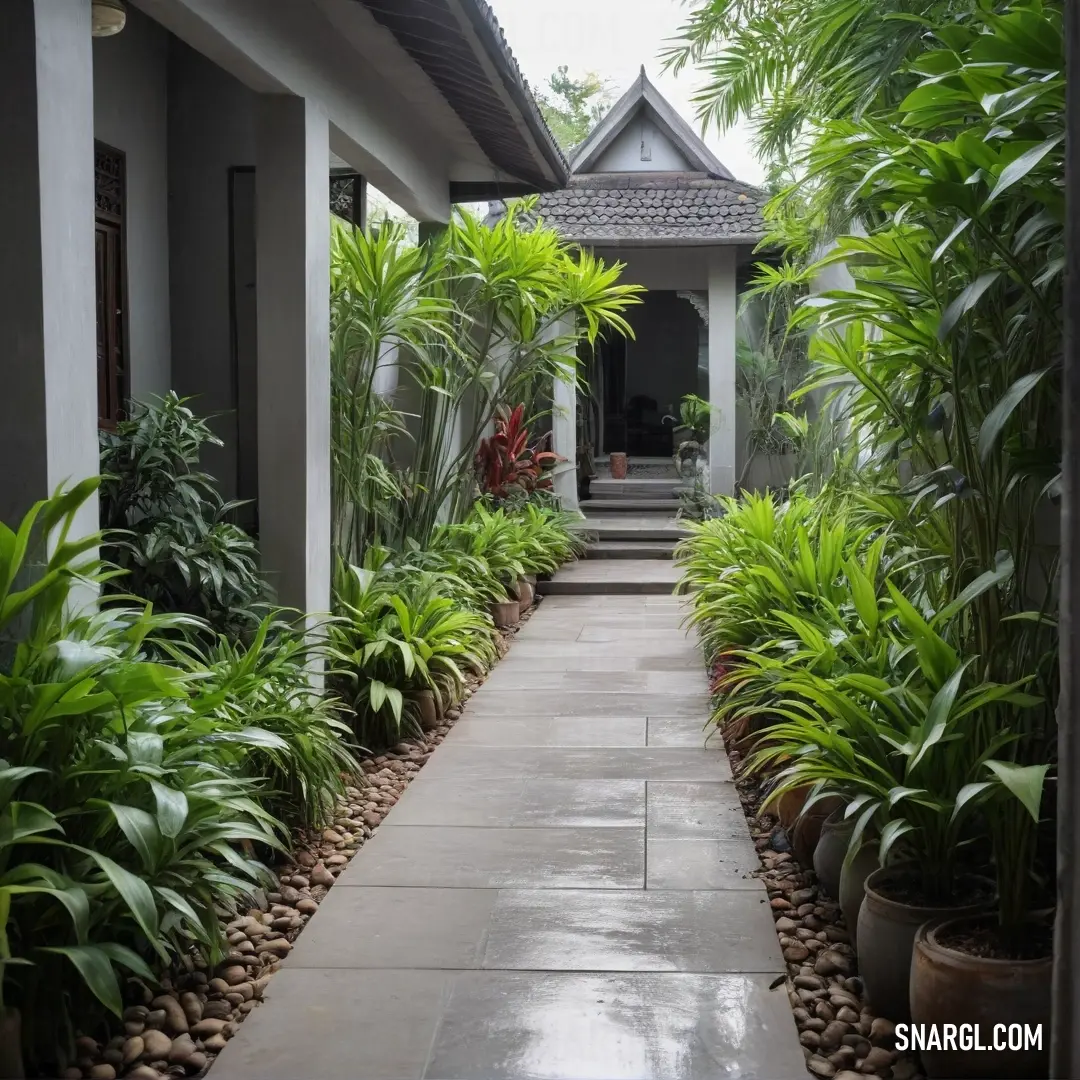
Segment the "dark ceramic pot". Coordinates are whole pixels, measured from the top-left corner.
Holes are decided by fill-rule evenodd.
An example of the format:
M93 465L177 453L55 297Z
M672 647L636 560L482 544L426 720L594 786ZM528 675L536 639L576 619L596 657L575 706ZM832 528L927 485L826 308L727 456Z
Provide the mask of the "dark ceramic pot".
M875 1014L897 1023L910 1022L909 983L914 942L919 927L926 922L984 913L992 902L991 898L963 906L918 906L891 899L892 884L910 868L902 866L882 867L870 874L865 883L865 897L859 913L857 934L859 967L869 1002Z
M844 806L839 806L821 823L819 839L813 854L813 867L819 883L829 896L839 899L842 869L855 823L855 818L844 818Z
M1004 1036L1007 1047L1011 1025L1042 1025L1043 1036L1040 1049L1028 1049L1018 1042L1018 1049L989 1050L963 1049L921 1049L920 1056L927 1076L934 1080L1022 1080L1047 1076L1049 1064L1048 1034L1050 1029L1052 956L1022 961L976 957L942 944L939 937L958 928L958 924L984 924L996 919L992 914L973 918L954 918L921 926L916 934L910 973L910 1010L914 1024L978 1025L981 1044L992 1044L996 1025L1006 1025Z
M19 1010L12 1007L0 1007L0 1077L9 1078L21 1078L26 1075L21 1050L21 1016Z
M830 797L819 800L803 811L795 822L790 834L794 856L801 865L808 868L813 865L815 853L825 821L844 803L837 797Z
M860 911L864 900L866 879L879 868L878 848L876 842L863 845L851 861L842 867L840 878L839 895L841 910L853 946L858 953L858 927Z

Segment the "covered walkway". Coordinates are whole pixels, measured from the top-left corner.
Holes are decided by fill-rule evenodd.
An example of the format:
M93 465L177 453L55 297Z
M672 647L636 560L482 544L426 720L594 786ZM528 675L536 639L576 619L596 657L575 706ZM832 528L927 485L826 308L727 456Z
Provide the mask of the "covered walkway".
M681 603L670 595L549 595L423 771L340 878L254 1012L215 1064L213 1080L528 1080L713 1080L794 1080L806 1073L784 986L768 989L784 967L762 885L748 875L758 864L723 749L703 747L708 692L696 645L680 629Z

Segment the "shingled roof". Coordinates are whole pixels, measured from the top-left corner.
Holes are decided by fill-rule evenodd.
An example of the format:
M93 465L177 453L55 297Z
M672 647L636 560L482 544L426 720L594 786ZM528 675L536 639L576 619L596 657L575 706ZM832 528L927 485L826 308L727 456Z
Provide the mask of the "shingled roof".
M637 80L572 153L570 179L566 188L541 194L533 215L559 231L566 240L580 243L643 246L754 244L764 236L763 209L769 194L735 178L648 79L643 67Z
M762 209L769 195L751 185L702 173L634 173L573 175L566 189L545 194L539 200L534 213L568 240L593 243L660 241L689 244L756 243L764 234Z

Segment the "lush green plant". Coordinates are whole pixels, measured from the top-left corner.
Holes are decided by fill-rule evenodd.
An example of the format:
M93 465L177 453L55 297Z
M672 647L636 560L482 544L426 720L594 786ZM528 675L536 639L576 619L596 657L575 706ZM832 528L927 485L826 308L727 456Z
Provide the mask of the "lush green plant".
M219 744L240 775L264 785L259 800L276 818L312 829L327 824L348 783L361 784L363 775L355 755L351 727L340 717L341 705L333 696L313 692L312 669L326 660L325 647L305 625L284 621L285 612L265 615L249 643L237 643L222 634L207 648L201 637L193 641L162 640L157 646L181 668L198 677L199 717L187 726L183 735L194 745L204 740L220 743L219 734L243 739L243 743Z
M402 550L410 540L426 547L439 521L460 522L467 516L475 496L474 456L481 437L493 422L501 401L528 401L536 383L575 379L578 342L594 340L603 329L630 334L622 312L637 299L638 287L616 283L622 266L607 267L588 253L563 245L554 229L524 226L530 204L515 206L492 228L466 214L458 215L437 242L411 249L393 229L383 229L374 237L337 225L334 235L332 285L332 363L334 370L334 533L336 549L344 562L361 565L368 542ZM396 394L416 404L410 418L390 404Z
M336 588L342 615L329 624L329 655L332 666L331 685L351 708L358 735L372 746L383 747L420 728L416 692L432 690L441 709L459 700L464 684L462 665L479 674L495 659L491 620L476 610L458 609L445 592L440 574L399 574L384 561L377 569L354 567L340 568Z
M154 615L148 605L77 610L71 603L75 586L93 589L110 578L95 556L101 535L72 539L69 533L77 511L98 485L95 478L32 508L16 532L0 525L0 866L0 986L5 1006L23 1011L25 1041L31 1062L56 1063L71 1032L69 1013L87 1021L94 1001L119 1015L122 983L128 972L152 981L147 958L162 966L195 947L213 961L225 954L218 912L231 910L269 875L265 867L233 846L245 842L277 847L284 828L259 804L257 785L234 774L233 747L276 738L258 728L226 733L203 721L198 676L145 659L145 645L153 635L172 636L195 622L185 615Z
M213 478L198 468L203 446L222 444L203 420L196 417L181 398L171 392L155 404L131 402L129 419L118 422L115 432L102 431L102 525L110 532L103 555L126 573L114 585L152 602L158 610L201 615L217 630L233 633L252 624L252 608L262 595L263 585L257 571L255 542L228 517L239 503L222 501Z
M665 421L678 422L678 426L689 431L691 440L703 445L708 440L714 421L716 410L709 402L695 394L686 394L680 402L679 417L665 416Z
M767 144L803 174L772 206L775 237L808 276L842 264L853 284L806 299L797 311L795 328L810 335L811 377L799 394L826 394L830 419L849 439L829 480L806 484L825 519L884 530L888 538L874 593L885 612L886 669L869 641L845 655L785 655L781 635L746 642L734 709L779 701L777 686L813 676L826 680L830 697L825 714L812 699L815 731L834 723L837 687L862 665L890 688L879 703L875 684L855 686L856 704L881 725L888 705L905 711L903 723L867 736L878 753L865 752L903 785L904 746L920 744L913 736L884 751L880 739L935 715L944 733L917 764L932 808L914 794L871 816L900 846L921 844L937 827L918 814L949 818L957 829L974 822L992 840L1003 922L1011 932L1031 903L1044 779L1052 762L1056 693L1056 516L1053 506L1060 460L1060 389L1064 73L1060 3L1024 0L994 6L962 0L921 6L917 18L891 0L855 5L819 0L801 6L709 1L692 18L689 44L677 60L699 59L719 47L707 107L728 120L737 101L752 101ZM900 599L943 639L955 660L934 679L909 665L924 641ZM796 593L797 612L829 646L852 641L843 603L807 611L804 594ZM716 649L736 623L737 602L724 596L711 642ZM749 48L768 24L780 45L767 54ZM858 743L851 731L833 728L829 754ZM767 588L757 581L756 626L765 632ZM822 261L805 268L812 247L838 237ZM959 673L949 708L941 698L949 673ZM720 561L716 573L737 576L730 561ZM805 763L826 761L824 751L811 749ZM812 652L804 632L793 654ZM957 717L960 700L979 707ZM793 753L794 727L783 751Z

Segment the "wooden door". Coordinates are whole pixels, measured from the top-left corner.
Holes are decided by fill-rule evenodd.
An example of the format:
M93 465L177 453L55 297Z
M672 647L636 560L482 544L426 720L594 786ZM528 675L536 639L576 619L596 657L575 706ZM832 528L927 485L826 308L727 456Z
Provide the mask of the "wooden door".
M122 257L121 230L118 224L98 219L95 225L95 253L97 316L97 354L99 425L112 428L119 418L123 403L124 370L122 320Z
M95 140L95 258L98 394L99 426L112 428L121 416L127 394L124 322L125 302L124 229L126 183L126 162L123 152Z

